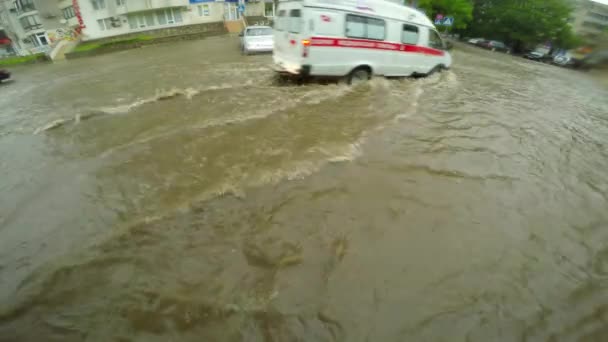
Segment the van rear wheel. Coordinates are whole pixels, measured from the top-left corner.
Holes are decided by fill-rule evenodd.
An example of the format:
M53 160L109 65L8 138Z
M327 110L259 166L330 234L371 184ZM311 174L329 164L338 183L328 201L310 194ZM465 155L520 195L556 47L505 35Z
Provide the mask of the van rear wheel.
M427 77L439 72L442 72L444 68L442 65L438 65L429 71L425 76Z
M357 68L350 73L347 78L347 83L354 86L365 82L369 81L371 77L371 71L367 68Z

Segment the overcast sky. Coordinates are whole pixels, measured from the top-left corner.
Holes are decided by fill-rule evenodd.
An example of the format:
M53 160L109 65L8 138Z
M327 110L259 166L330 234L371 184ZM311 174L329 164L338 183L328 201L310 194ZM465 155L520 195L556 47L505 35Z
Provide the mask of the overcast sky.
M608 5L608 0L593 0L593 1Z

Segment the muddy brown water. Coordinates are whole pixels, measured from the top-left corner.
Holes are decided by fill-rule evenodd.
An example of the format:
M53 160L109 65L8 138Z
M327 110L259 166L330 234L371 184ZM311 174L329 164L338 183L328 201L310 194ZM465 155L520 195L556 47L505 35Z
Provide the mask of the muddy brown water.
M423 80L375 80L355 90L342 85L277 86L268 70L269 55L240 57L234 38L213 39L150 47L64 63L13 69L16 81L0 88L0 341L608 341L608 87L598 77L463 46L454 51L454 69Z

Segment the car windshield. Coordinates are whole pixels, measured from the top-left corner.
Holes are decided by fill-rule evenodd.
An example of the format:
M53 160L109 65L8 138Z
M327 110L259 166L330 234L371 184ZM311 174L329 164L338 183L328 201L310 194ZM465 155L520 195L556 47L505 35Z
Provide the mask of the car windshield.
M248 28L246 35L249 36L265 36L272 35L272 29L270 28L250 28L249 30Z

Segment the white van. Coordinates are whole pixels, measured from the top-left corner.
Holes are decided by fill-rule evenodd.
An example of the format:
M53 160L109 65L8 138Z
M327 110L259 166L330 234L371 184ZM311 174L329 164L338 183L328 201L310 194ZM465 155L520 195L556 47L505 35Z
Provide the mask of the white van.
M426 75L451 66L452 59L433 24L423 13L409 7L385 0L290 0L280 1L275 22L273 62L275 71L282 75L333 77L347 77L349 83L369 79L372 75L395 76L405 76Z

